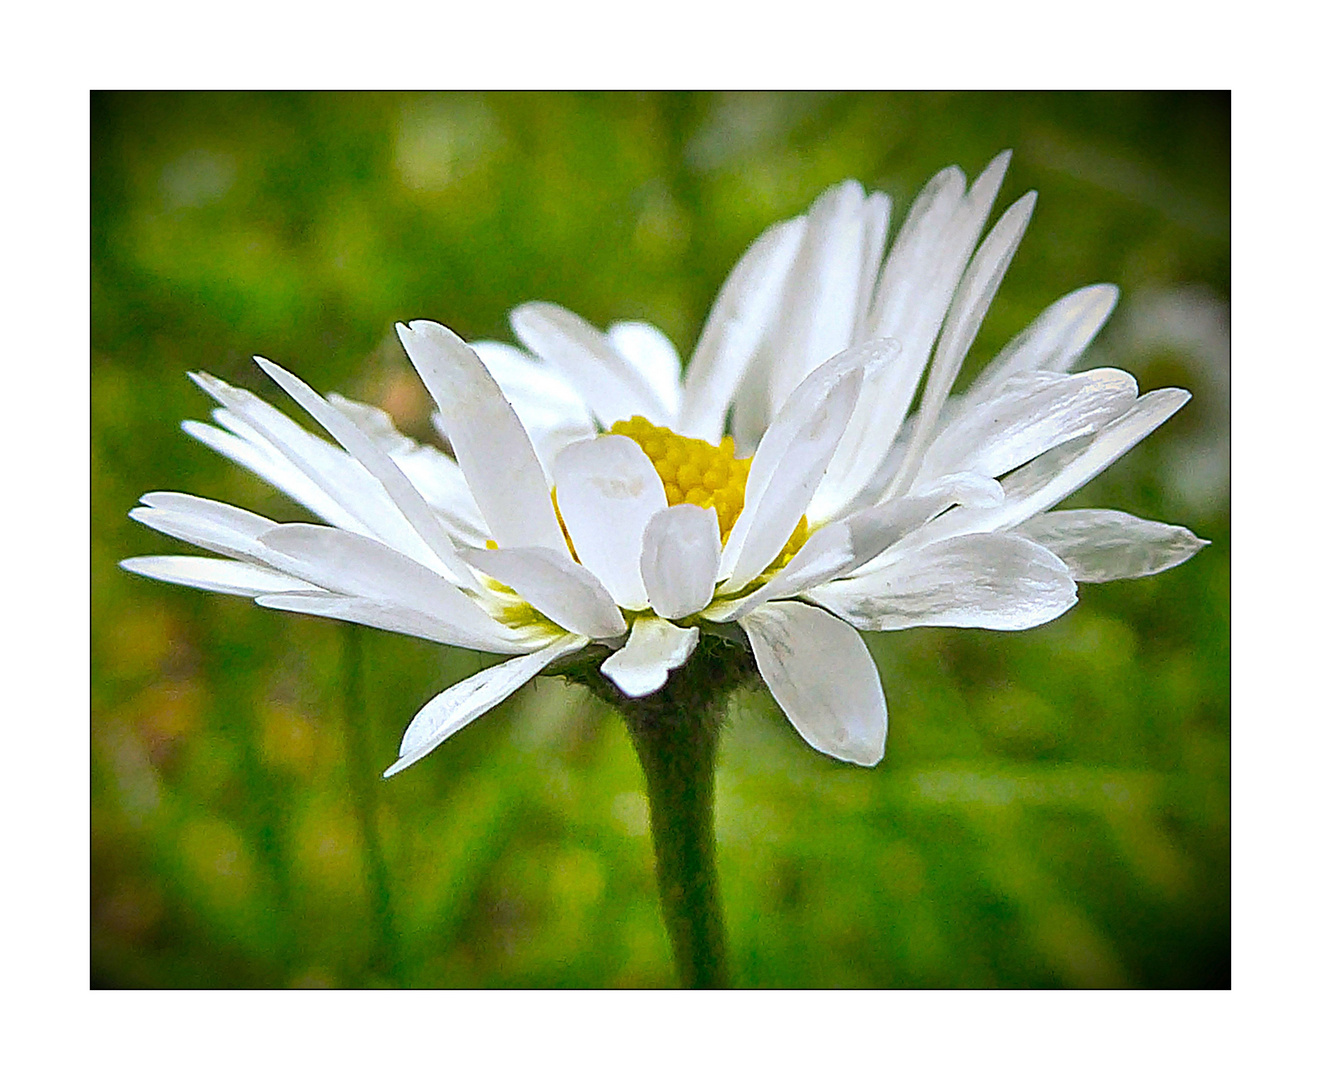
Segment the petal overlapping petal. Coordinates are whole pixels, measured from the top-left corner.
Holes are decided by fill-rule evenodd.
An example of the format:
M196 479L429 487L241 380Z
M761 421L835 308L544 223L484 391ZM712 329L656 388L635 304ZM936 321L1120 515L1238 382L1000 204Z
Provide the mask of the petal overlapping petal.
M662 618L642 617L635 621L624 647L611 654L601 665L600 671L612 680L621 691L631 697L641 697L653 693L666 683L670 671L685 663L696 647L700 631L697 627L680 628Z
M571 384L604 428L634 415L667 416L664 405L646 377L620 355L607 336L573 313L555 304L537 302L521 305L511 313L510 321L519 339Z
M681 503L655 514L644 531L640 567L650 607L665 619L681 619L700 611L710 603L715 591L721 550L718 516L713 508Z
M409 725L402 740L398 760L383 774L386 779L415 763L469 723L503 701L555 660L581 648L587 641L581 637L568 636L538 651L491 667L443 691L424 706Z
M809 590L808 597L860 629L878 631L921 626L977 627L1000 630L1024 630L1057 618L1077 601L1076 586L1064 563L1047 549L1020 536L996 533L954 537L896 557L856 577L828 583Z
M1120 511L1084 509L1043 513L1019 525L1014 532L1048 548L1063 561L1077 582L1100 582L1153 575L1181 564L1209 543L1183 527L1142 519Z
M816 750L841 760L872 767L883 758L887 726L887 707L876 667L861 637L853 628L819 608L793 601L769 603L743 617L740 624L748 634L758 669L777 703L804 740Z
M310 586L298 578L240 561L194 556L144 556L122 559L118 565L131 572L162 581L225 594L254 597L269 593L305 590Z
M623 436L609 435L573 443L561 452L555 461L556 501L579 560L600 580L620 607L640 611L649 605L640 566L644 531L652 518L667 506L664 486L652 463L635 440Z
M725 545L720 570L725 592L737 591L758 575L783 549L816 490L856 404L858 391L867 369L893 352L893 343L884 340L849 349L817 369L794 391L759 445L749 471L743 509Z
M604 584L587 569L564 554L544 548L501 548L494 550L469 549L463 554L471 564L510 588L550 620L569 631L593 639L609 639L623 635L628 627Z
M396 329L408 355L440 409L454 453L494 540L503 547L539 546L568 553L541 467L529 438L508 401L478 357L460 338L436 322L416 321L406 326L398 324Z

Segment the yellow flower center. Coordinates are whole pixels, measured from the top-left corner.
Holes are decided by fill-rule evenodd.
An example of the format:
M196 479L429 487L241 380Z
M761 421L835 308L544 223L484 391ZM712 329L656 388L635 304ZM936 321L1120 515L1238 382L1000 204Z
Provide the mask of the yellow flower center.
M733 437L727 435L717 447L703 440L682 436L665 427L655 425L639 415L613 424L609 433L627 436L637 443L652 462L664 484L668 506L684 503L713 508L717 511L722 545L727 541L734 524L743 508L751 459L736 459ZM777 571L800 549L807 537L807 522L805 516L799 522L784 549L765 573Z

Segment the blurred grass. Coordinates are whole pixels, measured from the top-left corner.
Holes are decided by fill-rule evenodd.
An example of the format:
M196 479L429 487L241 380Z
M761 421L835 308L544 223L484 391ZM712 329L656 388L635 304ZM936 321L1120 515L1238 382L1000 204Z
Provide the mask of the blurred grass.
M392 782L378 781L410 716L434 693L492 660L133 578L114 565L126 555L185 549L130 523L125 514L145 490L187 490L295 521L307 515L185 436L177 424L208 409L183 372L201 367L285 406L248 358L268 354L318 386L386 405L414 435L426 436L427 402L391 334L395 319L436 317L467 337L510 338L504 315L525 299L555 299L597 323L645 317L689 351L722 278L756 234L847 175L892 193L902 211L932 172L953 161L973 173L1003 147L1017 150L999 206L1031 187L1043 197L968 364L971 371L1062 292L1097 280L1118 282L1125 296L1090 360L1129 367L1143 386L1187 385L1193 404L1068 504L1114 507L1187 525L1214 543L1186 565L1154 579L1081 587L1081 604L1054 624L1021 634L925 629L871 639L892 712L887 758L874 772L840 765L809 750L764 694L739 699L730 717L718 782L720 857L735 979L746 986L1227 986L1229 978L1228 96L1215 94L351 95L283 94L98 94L93 96L92 984L102 986L666 986L673 980L651 874L641 778L618 720L556 681L537 682Z

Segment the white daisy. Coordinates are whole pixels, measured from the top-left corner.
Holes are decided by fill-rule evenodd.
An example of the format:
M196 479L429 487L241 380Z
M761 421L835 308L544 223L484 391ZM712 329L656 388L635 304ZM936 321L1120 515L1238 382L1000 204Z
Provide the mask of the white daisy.
M966 193L960 172L945 170L927 186L883 261L888 201L850 182L827 191L806 216L774 227L753 245L722 290L681 386L675 351L655 329L624 323L603 334L554 305L526 305L512 315L517 333L541 360L488 342L474 351L441 324L421 321L397 328L408 355L436 402L453 457L400 436L384 412L337 397L325 400L289 372L259 357L258 362L340 445L317 438L256 397L204 374L194 379L219 402L215 426L187 423L187 431L282 489L328 524L284 524L188 494L151 493L131 517L225 557L166 556L125 559L125 568L164 580L253 597L263 606L353 621L444 643L514 656L438 694L411 722L390 775L410 765L554 662L595 643L609 651L599 670L630 698L652 694L691 656L701 633L741 628L770 692L808 744L839 759L873 766L883 755L887 716L879 677L858 631L933 625L1023 629L1054 619L1076 601L1076 583L1155 573L1188 559L1203 543L1186 530L1111 511L1047 512L1165 420L1189 398L1181 389L1139 395L1131 375L1112 369L1066 374L1115 304L1111 286L1081 290L1056 303L1000 354L960 399L949 390L1027 222L1033 196L1015 202L973 252L1008 159L1003 154ZM911 418L908 408L925 371L925 391Z

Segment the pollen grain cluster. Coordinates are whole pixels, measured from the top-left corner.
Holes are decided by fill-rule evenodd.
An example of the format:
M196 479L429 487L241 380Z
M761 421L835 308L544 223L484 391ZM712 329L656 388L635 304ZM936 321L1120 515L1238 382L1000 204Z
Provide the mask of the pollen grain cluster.
M668 504L690 503L702 507L712 507L717 511L722 543L726 540L743 507L745 491L751 459L736 459L732 436L726 436L718 447L703 440L682 436L665 427L657 426L638 415L630 419L616 422L610 429L610 433L629 437L637 443L652 462L664 484Z
M668 504L690 503L702 507L712 507L717 511L722 545L726 541L743 508L751 460L735 458L734 438L725 435L718 447L700 439L683 436L636 415L630 419L617 421L609 433L629 437L638 444L654 465L664 485ZM784 550L768 570L781 568L803 544L807 536L807 523L805 517L799 523Z

